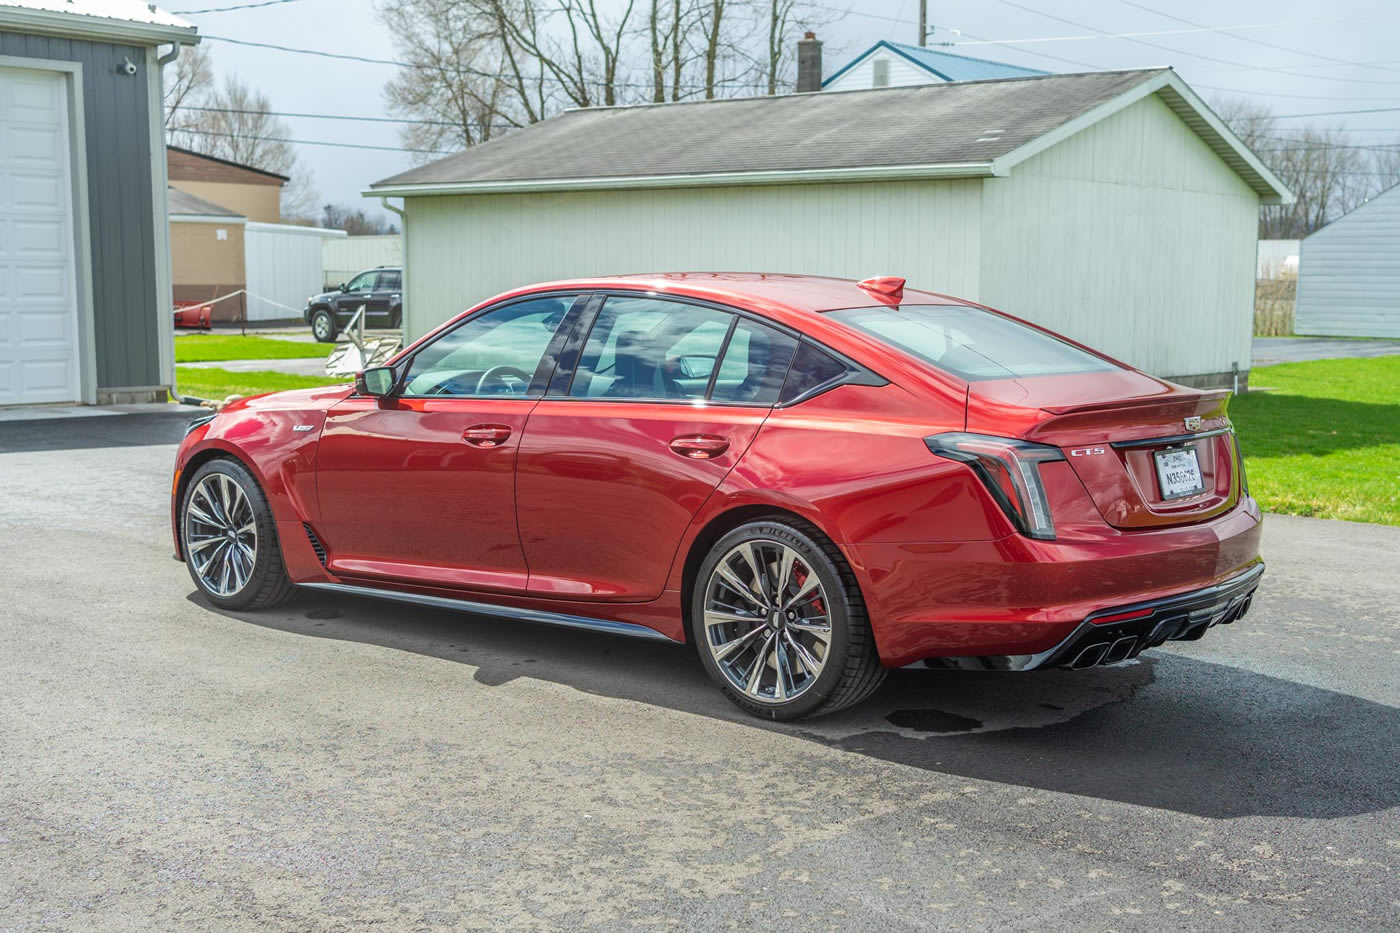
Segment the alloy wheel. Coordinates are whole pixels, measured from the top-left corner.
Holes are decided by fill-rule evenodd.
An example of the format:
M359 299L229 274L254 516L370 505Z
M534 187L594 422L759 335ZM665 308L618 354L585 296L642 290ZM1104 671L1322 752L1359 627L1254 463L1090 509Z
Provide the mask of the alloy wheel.
M221 472L213 472L203 477L190 492L185 508L184 525L186 555L199 581L209 592L221 597L229 597L238 593L247 585L256 564L258 541L256 517L251 502L240 485L233 477Z
M753 539L739 543L718 561L708 581L703 609L706 647L725 679L748 699L767 704L786 704L808 692L820 675L830 651L832 635L827 596L818 575L797 550L775 540Z
M317 315L313 319L313 334L318 341L325 341L329 339L331 331L331 322L328 315L322 313Z

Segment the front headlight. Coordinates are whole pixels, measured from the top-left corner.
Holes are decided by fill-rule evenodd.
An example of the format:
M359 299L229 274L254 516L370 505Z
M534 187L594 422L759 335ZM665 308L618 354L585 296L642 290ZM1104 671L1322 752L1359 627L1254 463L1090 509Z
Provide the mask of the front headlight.
M211 422L216 417L216 413L197 417L189 423L186 428L183 436L187 437L191 433L198 428Z

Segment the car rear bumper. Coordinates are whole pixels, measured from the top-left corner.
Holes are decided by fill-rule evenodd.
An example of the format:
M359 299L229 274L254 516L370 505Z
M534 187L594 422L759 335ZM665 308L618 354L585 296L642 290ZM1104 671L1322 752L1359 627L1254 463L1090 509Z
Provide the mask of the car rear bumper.
M1262 561L1220 584L1136 605L1116 607L1093 614L1078 625L1055 646L1035 654L932 657L905 666L914 668L1018 671L1054 667L1080 669L1129 660L1148 648L1156 647L1170 640L1197 640L1215 625L1232 623L1247 614L1265 568Z
M1130 532L1081 526L1053 540L1039 541L1016 535L994 541L867 544L848 548L861 583L880 656L886 666L901 667L930 658L1017 658L1046 655L1063 647L1087 620L1214 590L1262 566L1259 556L1260 515L1256 504L1248 498L1229 513L1199 524ZM1024 662L991 662L990 666L1024 667ZM988 665L974 659L966 663L985 669Z

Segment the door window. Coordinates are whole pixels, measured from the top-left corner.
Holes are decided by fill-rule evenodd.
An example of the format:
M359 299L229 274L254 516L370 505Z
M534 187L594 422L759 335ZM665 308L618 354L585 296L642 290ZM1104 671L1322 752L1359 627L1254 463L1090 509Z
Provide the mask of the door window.
M383 290L399 291L401 283L401 272L398 270L391 270L379 272L377 288Z
M533 397L542 394L554 362L544 357L576 296L551 296L525 300L473 315L461 325L445 333L416 353L405 376L405 394L416 396L488 397L493 396Z
M372 290L375 285L377 275L377 271L369 271L357 275L346 287L346 291L365 291Z
M773 405L777 403L797 345L797 340L785 333L742 317L737 323L725 351L714 385L710 400L719 402Z
M610 297L598 315L585 344L568 394L573 397L619 399L673 400L677 401L705 399L733 314L674 301L645 298Z

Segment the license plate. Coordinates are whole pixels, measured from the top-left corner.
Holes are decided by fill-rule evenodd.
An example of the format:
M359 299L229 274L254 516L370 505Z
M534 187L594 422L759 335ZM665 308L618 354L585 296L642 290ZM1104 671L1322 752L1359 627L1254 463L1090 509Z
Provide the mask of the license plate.
M1154 453L1157 473L1163 499L1174 499L1192 495L1204 491L1204 484L1195 448L1178 448L1158 451Z

